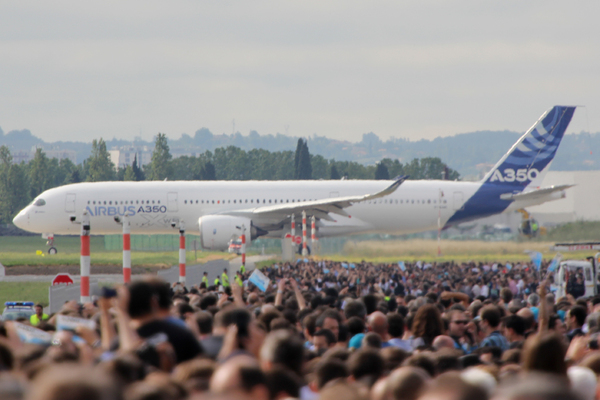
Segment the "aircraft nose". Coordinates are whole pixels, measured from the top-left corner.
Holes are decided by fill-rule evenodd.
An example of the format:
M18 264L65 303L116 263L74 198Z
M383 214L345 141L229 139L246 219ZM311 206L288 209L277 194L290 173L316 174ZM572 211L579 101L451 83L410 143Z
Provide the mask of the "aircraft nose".
M13 219L13 224L19 228L22 229L26 229L28 225L29 220L27 212L24 210L20 211L18 215Z

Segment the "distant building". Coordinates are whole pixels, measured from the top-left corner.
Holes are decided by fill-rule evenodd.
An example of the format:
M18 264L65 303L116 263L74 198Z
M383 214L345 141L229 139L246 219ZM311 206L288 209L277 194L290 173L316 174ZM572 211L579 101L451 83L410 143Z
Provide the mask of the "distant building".
M561 223L572 222L580 220L591 221L596 221L600 220L600 207L597 205L600 197L600 171L549 171L543 181L543 187L554 185L570 184L574 186L566 190L566 197L558 200L552 201L536 206L527 208L538 220L544 223Z
M77 152L73 150L63 150L56 148L47 150L42 148L43 153L50 159L55 158L59 160L68 159L75 164L77 163ZM31 161L34 158L37 147L33 147L30 151L16 151L12 153L13 163L18 164L22 162L27 163Z
M110 157L112 162L116 168L124 168L133 164L134 160L137 158L138 166L149 164L151 161L152 155L152 151L146 146L139 147L127 146L123 147L109 150Z

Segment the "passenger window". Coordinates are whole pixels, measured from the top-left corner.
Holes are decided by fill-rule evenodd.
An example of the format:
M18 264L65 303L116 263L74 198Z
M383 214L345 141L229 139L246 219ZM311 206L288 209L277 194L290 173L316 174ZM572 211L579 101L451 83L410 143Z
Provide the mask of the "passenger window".
M155 204L155 202L156 201L152 200L152 204Z

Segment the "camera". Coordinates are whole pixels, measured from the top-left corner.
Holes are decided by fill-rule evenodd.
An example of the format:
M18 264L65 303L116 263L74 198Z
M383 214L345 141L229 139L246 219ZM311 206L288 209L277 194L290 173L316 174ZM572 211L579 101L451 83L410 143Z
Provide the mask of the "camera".
M76 220L76 216L74 215L70 215L69 220L70 218L70 222L74 223Z
M114 220L116 223L120 223L121 221L121 220L119 216L114 216Z
M171 224L172 228L175 228L177 225L178 224L174 221L172 221Z

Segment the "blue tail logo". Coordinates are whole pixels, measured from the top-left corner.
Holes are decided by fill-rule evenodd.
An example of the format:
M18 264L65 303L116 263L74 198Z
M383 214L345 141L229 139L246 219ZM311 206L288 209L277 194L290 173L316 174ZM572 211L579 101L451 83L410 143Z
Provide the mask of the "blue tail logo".
M575 107L555 106L544 114L519 140L485 177L483 181L487 183L506 184L512 186L539 186L555 155L559 145L575 111Z
M540 186L575 111L575 107L555 106L541 116L539 120L520 138L483 179L480 187L448 221L448 224L471 220L503 212L511 204L511 200L502 199L501 195L508 193L521 193L528 187L535 187Z

